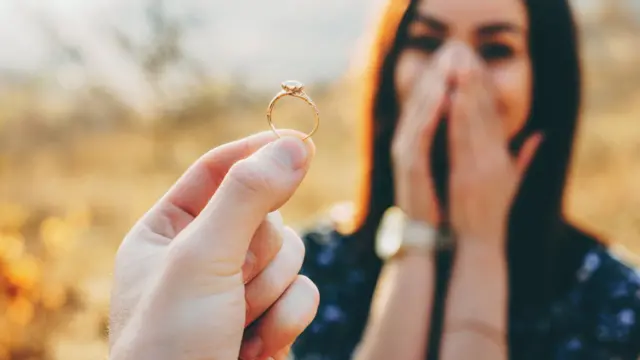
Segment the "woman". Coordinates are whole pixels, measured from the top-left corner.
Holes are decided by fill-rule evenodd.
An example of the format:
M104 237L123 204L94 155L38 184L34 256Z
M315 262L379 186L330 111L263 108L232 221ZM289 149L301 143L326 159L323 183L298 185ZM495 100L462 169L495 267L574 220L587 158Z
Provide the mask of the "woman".
M319 227L305 234L307 250L302 273L310 277L320 289L321 302L317 317L291 348L296 360L315 359L517 359L637 359L640 354L640 275L608 253L603 241L567 223L562 213L562 201L579 112L581 79L574 23L567 2L562 0L391 0L382 21L373 55L364 128L367 166L363 206L356 231L340 233L335 226ZM384 240L376 236L389 208L395 209L419 233L420 247L407 246L381 261ZM439 228L437 238L454 241L425 241L433 228ZM415 231L403 224L404 236Z

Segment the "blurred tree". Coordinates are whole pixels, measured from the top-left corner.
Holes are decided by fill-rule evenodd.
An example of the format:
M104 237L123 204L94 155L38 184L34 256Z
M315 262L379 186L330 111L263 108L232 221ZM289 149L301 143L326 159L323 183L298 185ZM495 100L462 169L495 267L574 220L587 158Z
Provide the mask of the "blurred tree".
M156 167L168 169L175 166L176 162L171 151L167 152L166 148L171 146L171 139L167 139L165 128L174 124L170 119L175 117L174 113L184 113L184 107L190 104L189 99L198 94L197 89L202 87L208 81L204 68L197 59L190 57L184 49L185 39L189 31L196 30L199 24L197 15L182 8L185 12L181 14L170 10L171 3L165 0L148 0L144 7L144 18L148 35L141 40L136 40L132 33L128 34L119 28L113 27L111 31L116 42L124 55L129 57L143 75L154 94L155 101L152 105L153 116L149 118L150 134L157 149L154 153Z
M171 86L167 86L166 81L168 77L175 76L190 86L201 85L206 77L204 68L197 59L190 57L183 48L186 35L189 31L196 30L200 23L196 14L189 12L185 14L176 14L169 11L167 0L148 0L144 8L144 14L148 35L143 41L136 41L132 35L125 33L121 28L112 27L113 36L123 53L132 59L148 82L155 95L157 104L160 108L171 105L172 100L167 91Z

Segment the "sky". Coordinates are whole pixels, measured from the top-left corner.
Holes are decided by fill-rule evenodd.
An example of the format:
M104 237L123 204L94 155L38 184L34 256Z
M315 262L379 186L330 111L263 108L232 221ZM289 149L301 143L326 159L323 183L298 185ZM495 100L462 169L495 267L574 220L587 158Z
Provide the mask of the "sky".
M187 35L186 46L188 54L204 65L208 74L220 79L242 78L249 86L267 87L290 78L311 82L336 78L347 70L366 40L362 35L384 0L165 0L173 14L196 14L201 20L197 31ZM150 96L134 62L120 51L113 39L111 29L116 27L143 41L145 34L143 11L146 0L0 0L0 43L4 45L0 55L0 72L30 72L51 65L52 43L48 38L49 32L37 26L39 16L52 24L63 41L81 48L86 59L87 66L83 68L68 65L55 67L61 86L69 88L80 87L87 77L126 95L143 101ZM601 0L574 0L583 11L591 8ZM640 0L636 2L640 15Z
M347 69L357 48L357 43L379 0L317 0L309 6L309 0L239 0L169 0L171 12L197 14L202 20L197 31L188 35L185 46L189 55L202 63L209 75L222 80L240 78L250 87L268 87L290 78L311 82L336 78ZM43 18L53 25L64 42L81 47L87 60L86 67L56 66L57 78L61 86L72 89L81 86L87 77L133 99L144 102L152 97L134 62L120 51L113 39L111 29L115 27L144 42L145 32L143 11L146 0L0 0L0 41L4 46L4 51L0 52L0 73L17 72L31 72L51 65L52 43L47 37L48 31L37 27L37 18Z

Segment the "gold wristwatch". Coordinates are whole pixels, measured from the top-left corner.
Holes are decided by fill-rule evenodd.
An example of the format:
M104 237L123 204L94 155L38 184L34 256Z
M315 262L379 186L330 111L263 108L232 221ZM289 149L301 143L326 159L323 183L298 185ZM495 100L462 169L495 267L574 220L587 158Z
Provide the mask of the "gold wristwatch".
M427 254L438 248L439 238L439 233L437 229L425 222L412 219L406 216L400 208L396 207L391 207L385 213L378 228L376 236L376 253L381 259L386 261L393 257L406 253L412 253Z

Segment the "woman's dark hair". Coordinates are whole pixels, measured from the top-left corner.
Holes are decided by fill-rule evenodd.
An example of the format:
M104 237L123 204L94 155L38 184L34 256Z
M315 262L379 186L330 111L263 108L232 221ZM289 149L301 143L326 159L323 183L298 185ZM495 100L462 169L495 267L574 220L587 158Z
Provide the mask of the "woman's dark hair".
M534 131L543 131L544 140L530 166L511 210L506 251L509 271L509 313L511 317L538 317L551 300L567 290L586 250L596 240L567 224L563 217L563 194L567 178L580 107L581 91L581 79L576 30L568 0L523 0L526 5L530 28L529 43L533 74L533 96L530 117L523 130L512 141L512 151L517 152L523 140ZM391 144L399 111L394 88L394 71L417 1L413 0L390 0L377 33L365 88L364 112L362 129L365 170L359 225L353 236L359 241L363 251L369 253L373 251L375 234L383 213L394 204L393 174L390 155ZM443 253L437 256L436 295L429 345L429 358L437 358L444 300L453 257L451 253ZM446 174L434 173L438 196L446 205ZM529 339L517 339L512 336L509 340L511 350L525 346ZM441 140L447 138L436 134L436 138ZM433 148L444 146L436 143Z

